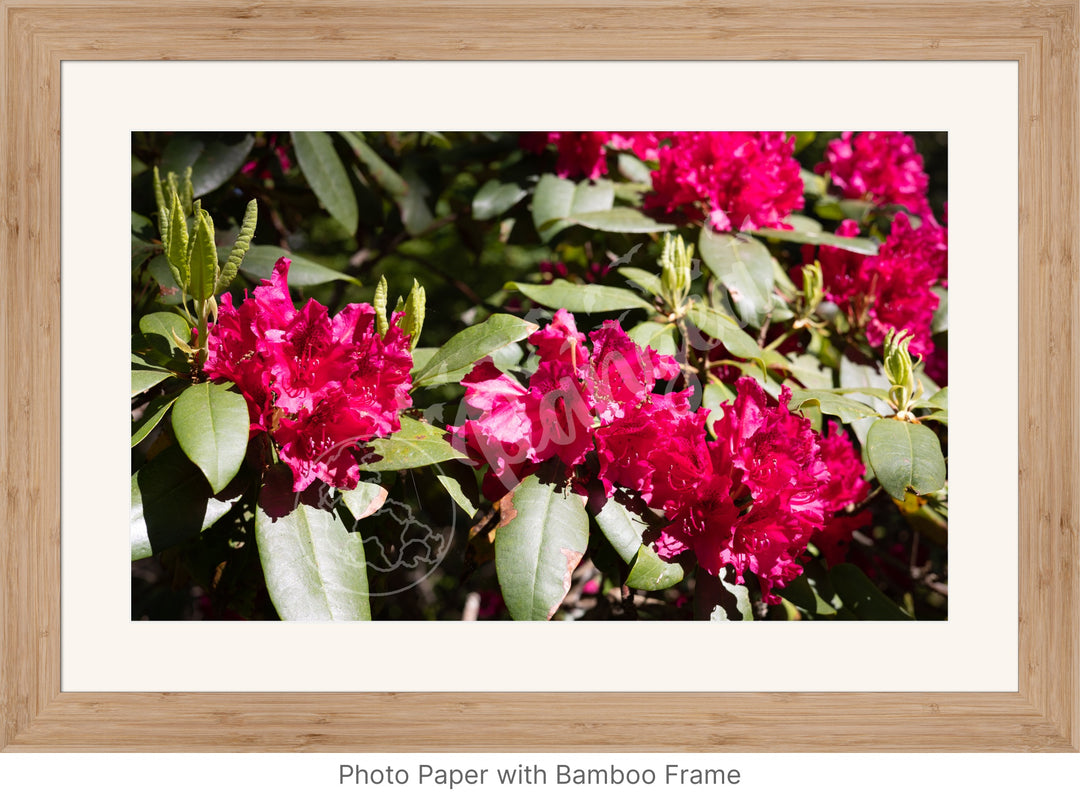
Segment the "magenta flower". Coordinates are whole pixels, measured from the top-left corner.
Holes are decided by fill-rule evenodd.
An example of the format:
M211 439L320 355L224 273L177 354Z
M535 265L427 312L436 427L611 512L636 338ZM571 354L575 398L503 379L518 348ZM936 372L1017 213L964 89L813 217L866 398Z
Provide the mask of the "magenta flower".
M677 214L693 221L708 220L716 231L749 230L765 227L785 228L784 219L793 211L803 208L803 188L799 164L793 157L795 137L787 138L780 132L670 132L670 144L659 148L659 169L653 172L653 191L645 197L645 207L666 214Z
M353 489L358 481L364 442L399 430L399 411L411 405L409 393L412 362L408 336L393 323L383 338L378 335L374 309L368 304L349 304L331 320L325 307L311 299L298 312L287 289L288 258L280 258L271 276L236 308L229 293L222 295L216 322L209 334L204 369L211 380L232 380L248 404L252 432L267 432L278 447L280 459L293 471L293 491L303 491L317 480L341 489Z
M673 379L678 373L677 362L648 348L640 348L627 337L617 322L609 321L587 336L578 331L572 315L560 309L550 324L528 338L537 349L539 364L526 387L498 371L490 359L478 363L462 382L466 389L464 399L473 417L451 430L456 446L479 464L489 465L484 484L485 496L495 501L543 463L554 460L561 465L563 478L569 479L595 448L596 430L643 405L652 397L657 381Z
M821 457L829 471L829 480L822 493L829 516L824 527L813 535L811 540L820 551L828 564L833 565L843 562L854 530L867 526L871 520L871 513L865 510L852 515L845 514L846 508L862 502L869 493L870 487L865 478L865 467L846 433L835 423L830 423L828 434L820 439Z
M816 251L822 269L826 298L840 306L854 327L864 329L870 346L879 347L890 329L905 330L914 335L910 348L913 354L929 357L933 352L932 329L933 315L940 302L932 287L947 283L947 230L929 220L916 230L912 228L906 214L896 215L890 234L876 256L864 256L835 247L823 246ZM858 224L849 220L840 225L836 234L847 236L858 235ZM813 260L813 247L804 250L804 260Z
M923 169L923 160L916 150L914 140L903 132L863 132L854 136L852 132L844 132L840 138L829 143L825 153L825 161L814 168L819 175L828 172L831 182L846 198L867 200L877 205L895 204L904 206L912 213L921 217L932 216L927 199L928 178Z

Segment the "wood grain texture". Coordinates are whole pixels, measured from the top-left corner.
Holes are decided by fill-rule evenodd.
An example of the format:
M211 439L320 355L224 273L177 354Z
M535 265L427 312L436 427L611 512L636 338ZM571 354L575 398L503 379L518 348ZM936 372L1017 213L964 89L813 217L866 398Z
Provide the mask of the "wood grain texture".
M713 2L496 2L492 0L416 2L231 2L227 0L79 2L0 1L3 87L0 186L3 207L0 231L0 525L0 748L19 750L208 751L490 750L967 751L1077 750L1080 746L1080 513L1077 502L1080 396L1078 309L1078 3L999 0L912 3L797 0ZM1017 61L1020 75L1020 462L1019 693L811 694L648 694L627 714L624 695L560 694L77 694L60 692L60 526L56 500L60 475L59 305L60 61L67 59L309 59L325 59L988 59Z

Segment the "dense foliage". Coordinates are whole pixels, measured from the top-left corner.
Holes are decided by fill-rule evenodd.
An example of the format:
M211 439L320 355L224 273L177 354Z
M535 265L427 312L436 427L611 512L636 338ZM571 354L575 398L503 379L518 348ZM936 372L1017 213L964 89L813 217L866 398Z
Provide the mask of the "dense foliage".
M293 133L135 133L132 143L132 612L135 619L944 619L947 613L947 218L944 134L771 132Z

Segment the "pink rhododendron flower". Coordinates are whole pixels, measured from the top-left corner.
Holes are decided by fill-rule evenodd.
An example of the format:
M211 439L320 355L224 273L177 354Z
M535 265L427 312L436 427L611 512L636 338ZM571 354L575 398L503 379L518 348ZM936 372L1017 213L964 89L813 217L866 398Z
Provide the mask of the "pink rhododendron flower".
M393 323L383 338L378 335L374 309L368 304L349 304L331 320L325 307L311 299L298 311L292 302L287 285L289 258L280 258L271 276L236 308L229 293L222 295L216 322L208 335L205 371L211 380L232 380L248 404L252 432L266 431L278 446L280 459L293 471L293 491L302 491L317 480L341 489L352 489L358 483L362 443L400 429L399 411L411 405L409 336Z
M926 357L933 353L932 320L940 301L932 288L947 278L947 231L929 220L916 230L911 225L906 215L900 213L893 222L892 231L876 256L863 256L837 247L823 246L817 249L817 258L821 264L826 298L840 306L855 327L864 329L870 346L879 347L890 329L905 330L914 335L910 348L912 353ZM836 232L840 235L851 236L858 234L858 225L850 220L842 223ZM814 249L804 248L804 260L813 260Z
M795 137L787 138L780 132L672 132L670 136L671 143L659 149L659 169L653 172L653 191L645 197L645 208L667 214L679 214L693 221L707 220L717 231L750 230L764 227L785 228L784 219L793 211L803 208L803 188L799 164L793 157Z
M572 315L561 309L550 324L528 338L536 348L539 362L526 387L497 370L490 358L478 363L462 382L466 389L464 399L474 417L451 429L456 446L476 461L490 466L484 480L484 495L495 501L545 461L556 460L564 467L567 479L595 448L596 430L645 404L653 396L652 391L660 380L671 380L679 373L675 359L635 345L613 320L586 336L578 330Z
M921 217L932 216L927 199L928 178L923 169L923 160L916 150L914 140L903 132L864 132L853 136L853 132L844 132L841 138L829 142L825 154L825 161L814 168L819 175L828 172L831 182L846 198L867 200L877 205L897 204L905 206L910 212Z

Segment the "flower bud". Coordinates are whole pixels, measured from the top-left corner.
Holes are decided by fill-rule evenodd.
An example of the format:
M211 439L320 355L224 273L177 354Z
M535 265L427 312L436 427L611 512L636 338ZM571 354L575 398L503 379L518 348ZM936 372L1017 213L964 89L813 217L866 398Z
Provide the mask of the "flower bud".
M913 337L905 331L896 332L891 328L885 340L884 368L891 385L890 398L899 411L905 411L915 392L915 382L913 362L908 347Z
M416 280L404 306L405 314L401 322L402 329L411 336L411 349L415 349L421 333L425 317L426 303L426 293L424 289Z
M814 312L822 302L824 298L823 278L820 263L816 261L812 264L804 265L802 269L805 306L804 312L808 316Z
M687 246L680 235L673 237L666 234L660 262L662 268L661 279L665 295L672 304L676 307L680 306L689 293L692 279L691 271L693 251L693 246Z

